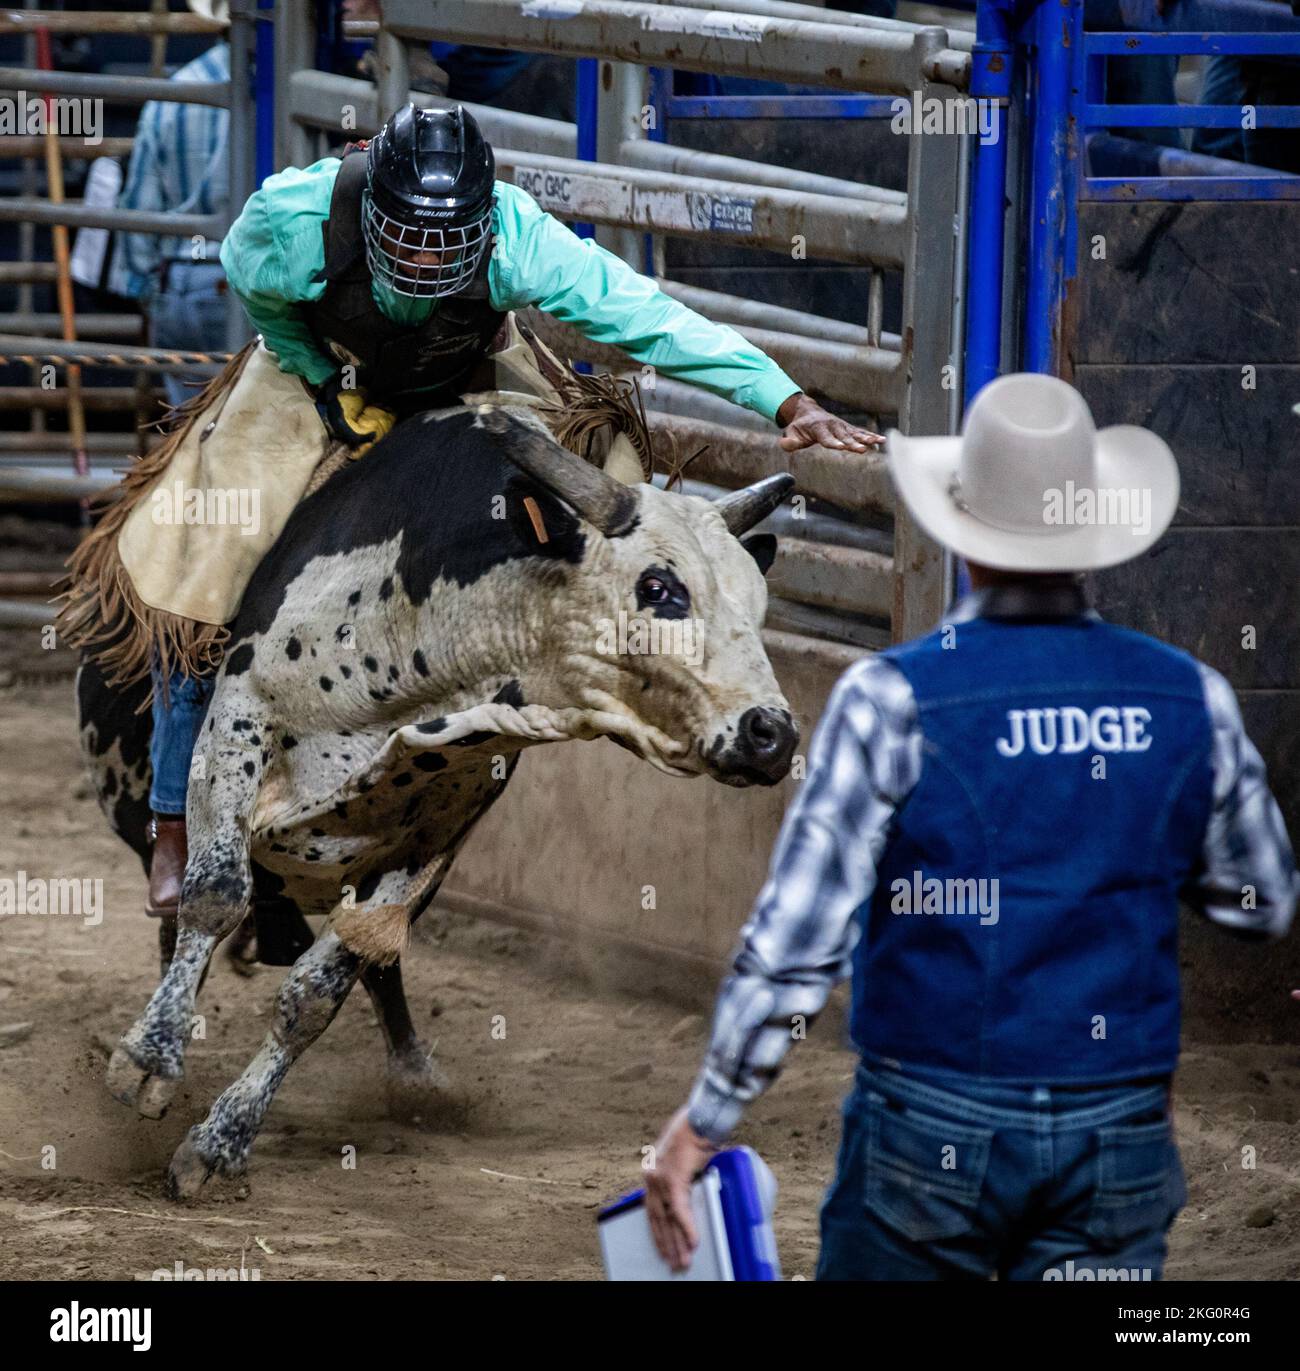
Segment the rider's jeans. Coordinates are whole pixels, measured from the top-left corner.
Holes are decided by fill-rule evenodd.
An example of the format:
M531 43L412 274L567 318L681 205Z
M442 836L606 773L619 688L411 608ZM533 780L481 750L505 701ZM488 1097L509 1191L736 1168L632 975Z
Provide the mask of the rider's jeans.
M1184 1178L1168 1118L1168 1083L1069 1089L1000 1085L972 1078L942 1084L863 1063L844 1108L844 1127L836 1174L821 1214L822 1244L817 1277L823 1280L901 1281L972 1280L1156 1280L1161 1277L1168 1228L1186 1199Z
M167 701L164 702L163 678L156 662L152 669L154 692L152 708L153 724L150 751L153 776L150 794L150 807L154 812L165 815L184 815L186 806L186 797L193 751L213 690L213 678L186 677L177 670L167 682Z

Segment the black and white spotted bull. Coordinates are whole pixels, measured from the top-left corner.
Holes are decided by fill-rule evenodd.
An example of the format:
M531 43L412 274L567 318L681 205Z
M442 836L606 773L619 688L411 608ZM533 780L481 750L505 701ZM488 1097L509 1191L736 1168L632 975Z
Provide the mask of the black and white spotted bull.
M438 1080L408 1017L396 966L409 925L429 903L472 827L503 789L524 746L607 736L673 776L707 775L730 785L771 784L786 776L798 734L761 643L771 537L739 538L778 505L791 480L781 475L713 502L647 486L627 487L562 449L530 410L482 405L416 416L301 503L252 579L234 623L194 758L188 797L190 858L182 890L176 948L160 986L109 1062L110 1092L148 1117L161 1117L179 1082L198 987L216 944L239 925L254 898L292 918L324 914L329 922L282 983L271 1029L255 1059L175 1152L167 1181L174 1196L194 1196L212 1174L238 1175L286 1070L328 1025L359 976L376 1001L388 1040L390 1081L432 1089ZM148 715L131 716L87 667L82 680L83 739L98 767L100 795L123 836L143 844Z

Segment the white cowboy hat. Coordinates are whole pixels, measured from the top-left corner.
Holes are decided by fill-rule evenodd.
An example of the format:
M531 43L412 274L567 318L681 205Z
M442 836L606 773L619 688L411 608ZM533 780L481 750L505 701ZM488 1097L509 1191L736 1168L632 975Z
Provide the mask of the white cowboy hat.
M997 378L981 390L968 408L960 437L909 437L891 430L886 447L896 490L923 529L960 556L995 569L1032 572L1086 571L1115 565L1140 555L1159 539L1176 513L1180 484L1176 459L1163 439L1143 428L1123 424L1096 431L1088 405L1074 388L1053 376L1019 373Z
M188 8L198 16L224 24L229 22L229 7L228 0L186 0Z

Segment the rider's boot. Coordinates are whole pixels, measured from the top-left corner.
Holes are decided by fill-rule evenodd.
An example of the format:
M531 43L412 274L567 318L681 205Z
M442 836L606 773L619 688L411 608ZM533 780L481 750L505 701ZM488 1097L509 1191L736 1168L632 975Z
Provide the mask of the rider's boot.
M153 842L146 913L152 917L175 919L178 911L181 887L187 860L186 822L184 815L163 815L155 813L151 822Z

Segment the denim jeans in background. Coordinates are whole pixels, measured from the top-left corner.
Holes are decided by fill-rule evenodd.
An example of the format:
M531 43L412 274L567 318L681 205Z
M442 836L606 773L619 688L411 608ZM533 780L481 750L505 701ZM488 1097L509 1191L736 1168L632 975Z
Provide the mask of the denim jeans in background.
M888 1281L1096 1279L1158 1280L1162 1272L1168 1227L1186 1200L1184 1177L1169 1122L1167 1084L1071 1089L999 1085L973 1079L956 1088L863 1063L846 1104L837 1172L822 1211L818 1280Z
M179 671L172 674L167 683L167 700L165 704L162 675L155 661L151 671L154 688L152 708L153 728L150 744L152 775L150 806L155 813L166 815L184 815L191 757L213 690L213 678L184 677Z
M226 350L227 299L224 272L218 262L177 262L168 263L162 287L151 305L151 342L155 347L188 351L219 352ZM174 407L193 397L206 381L205 376L182 373L163 373L163 381L169 404Z
M1199 105L1228 105L1240 107L1246 103L1245 76L1241 60L1234 56L1212 56L1207 62L1203 72L1198 100ZM1225 128L1196 128L1191 131L1191 150L1198 154L1239 161L1245 161L1245 143L1241 127Z

